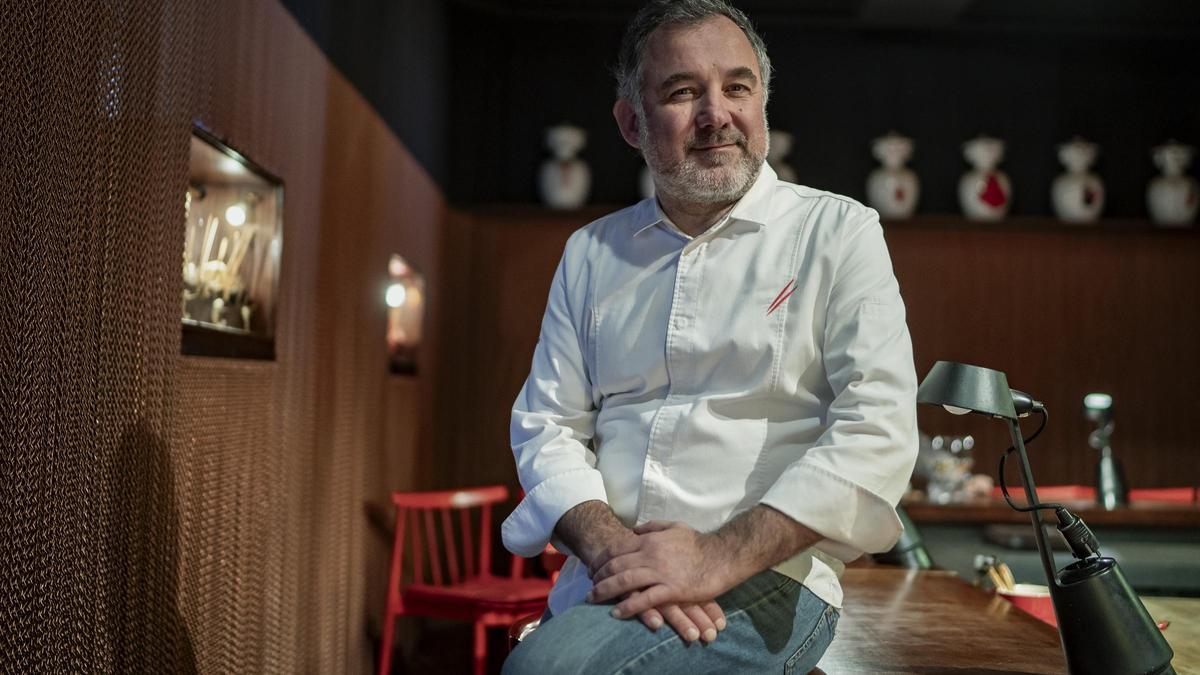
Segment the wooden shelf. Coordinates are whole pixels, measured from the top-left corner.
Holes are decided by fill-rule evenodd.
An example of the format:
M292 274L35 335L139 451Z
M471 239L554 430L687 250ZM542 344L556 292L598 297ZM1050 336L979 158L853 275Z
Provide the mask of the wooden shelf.
M883 220L884 228L946 228L990 231L1048 231L1058 233L1146 234L1151 233L1170 236L1191 235L1200 230L1195 225L1184 227L1169 227L1156 225L1148 219L1130 218L1106 218L1090 224L1069 223L1050 216L1016 215L1001 221L991 222L972 221L958 214L919 214L910 219L900 220Z
M971 231L1019 231L1026 232L1043 231L1059 233L1150 234L1169 236L1190 236L1200 232L1200 226L1174 227L1159 226L1144 218L1106 218L1090 224L1072 224L1050 216L1032 215L1016 215L1001 221L993 222L972 221L959 214L919 214L910 219L882 221L885 229L934 229L941 228ZM608 204L587 205L578 209L555 209L533 203L487 203L474 205L457 205L454 209L473 216L499 220L530 219L543 222L550 221L585 224L605 215L615 212L630 205Z
M1089 526L1131 527L1138 528L1200 528L1200 505L1163 502L1138 502L1125 507L1110 511L1100 508L1094 501L1064 500L1059 502L1065 505L1076 515L1086 521ZM902 506L915 523L922 524L976 523L980 524L999 523L1012 523L1029 524L1029 514L1014 511L1001 499L982 499L969 502L950 504L935 504L922 500L904 500ZM1054 521L1051 513L1049 520Z

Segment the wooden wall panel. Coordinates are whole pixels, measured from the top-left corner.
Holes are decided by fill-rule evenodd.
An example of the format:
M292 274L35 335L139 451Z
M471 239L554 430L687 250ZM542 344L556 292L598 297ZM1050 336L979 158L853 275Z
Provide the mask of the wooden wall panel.
M369 526L367 503L386 504L389 490L418 486L430 452L420 442L435 375L436 330L428 330L417 378L388 375L383 297L388 255L400 252L434 284L438 278L439 235L444 205L440 190L386 124L277 0L223 1L196 10L203 35L185 65L196 73L194 117L286 181L277 361L264 364L180 356L177 371L183 410L203 410L205 414L181 414L175 431L182 449L181 470L201 486L239 491L240 500L199 499L184 512L183 565L198 565L206 586L183 584L181 610L194 631L196 659L202 670L282 672L367 672L374 662L373 642L383 607L389 545ZM245 530L245 550L211 550L206 528L225 526ZM262 607L240 600L239 589L264 587L273 605ZM255 660L235 661L237 640L253 645ZM222 420L221 435L208 431L213 420ZM268 563L257 569L247 550Z
M1154 230L1138 223L1116 224L1099 229L1062 226L1049 221L1037 220L994 226L965 225L949 221L925 225L898 224L887 227L887 237L908 309L918 372L923 375L937 359L958 360L1005 370L1011 385L1045 401L1052 416L1046 431L1029 449L1039 483L1093 483L1097 453L1086 444L1091 425L1083 417L1082 398L1089 391L1112 393L1117 426L1112 442L1133 487L1193 485L1200 481L1200 463L1194 456L1199 444L1190 423L1200 412L1200 355L1195 347L1200 323L1200 304L1188 296L1200 283L1200 238L1197 233ZM1002 426L971 418L956 419L932 409L920 411L921 428L933 432L974 433L983 441L976 457L990 473L1006 440Z
M603 213L604 209L562 213L515 207L497 207L481 212L453 212L444 234L443 267L446 271L443 284L445 318L439 370L441 384L436 405L440 435L434 442L438 454L437 481L444 486L496 483L517 484L507 437L511 405L527 376L553 272L570 233Z
M1073 228L1040 218L997 225L968 224L950 216L884 226L907 307L919 376L939 359L964 361L1007 371L1011 385L1046 401L1052 416L1046 432L1030 448L1036 478L1041 484L1092 483L1096 454L1085 443L1090 428L1082 416L1082 396L1089 391L1106 391L1114 395L1117 424L1113 445L1134 487L1200 484L1200 464L1192 421L1200 416L1200 352L1195 348L1200 325L1200 304L1191 295L1200 285L1200 232L1154 230L1139 222L1107 224L1098 228ZM612 208L563 213L514 206L481 208L454 214L443 253L462 274L448 299L443 389L439 394L442 436L436 446L446 459L438 471L442 484L516 483L507 437L509 408L527 373L552 273L569 233ZM977 470L992 474L1008 438L1003 425L975 416L960 418L924 406L919 415L922 430L932 433L973 433L979 440Z

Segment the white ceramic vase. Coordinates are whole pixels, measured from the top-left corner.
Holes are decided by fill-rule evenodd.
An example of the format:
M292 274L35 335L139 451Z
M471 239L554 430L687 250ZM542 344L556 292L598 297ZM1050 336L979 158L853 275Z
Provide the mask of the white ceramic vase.
M539 187L542 200L547 206L560 209L573 209L581 207L587 200L591 181L590 170L586 163L576 157L577 153L586 145L586 133L583 129L569 125L557 125L546 130L546 144L554 156L542 164L539 174Z
M872 146L873 156L884 165L870 172L867 182L867 196L870 206L876 209L883 219L903 219L911 217L915 211L919 195L919 180L915 173L904 165L911 157L913 150L912 140L894 131L874 140Z
M797 178L795 169L783 161L792 149L794 138L791 133L772 129L769 133L769 143L766 161L776 173L779 179L788 182L795 183Z
M1163 173L1151 181L1147 190L1147 205L1152 219L1157 225L1179 227L1190 225L1195 219L1200 202L1200 194L1196 179L1184 174L1192 160L1194 151L1193 147L1170 141L1153 149L1153 157L1155 164Z
M1007 214L1012 198L1011 184L1006 174L996 168L1003 157L1005 146L1002 140L984 136L979 136L963 144L964 158L974 167L961 177L959 184L959 201L964 214L968 219L980 221L1001 221Z
M1077 137L1058 147L1058 158L1067 170L1053 181L1051 189L1052 204L1059 219L1071 223L1093 223L1098 219L1104 207L1105 195L1103 182L1097 175L1089 171L1098 153L1098 145Z

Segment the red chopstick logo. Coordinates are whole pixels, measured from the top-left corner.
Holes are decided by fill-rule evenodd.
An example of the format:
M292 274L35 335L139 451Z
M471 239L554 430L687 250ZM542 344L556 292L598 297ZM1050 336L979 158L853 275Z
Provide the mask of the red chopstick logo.
M795 279L789 281L787 285L782 289L773 301L767 311L768 316L774 312L777 309L791 296L795 289Z

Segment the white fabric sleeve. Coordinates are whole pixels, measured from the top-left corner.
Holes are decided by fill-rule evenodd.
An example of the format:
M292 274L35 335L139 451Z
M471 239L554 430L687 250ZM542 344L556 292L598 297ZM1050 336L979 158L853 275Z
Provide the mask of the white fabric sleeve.
M816 547L847 562L866 552L882 552L893 546L903 529L894 509L907 486L917 456L916 381L910 336L905 321L905 311L876 212L865 208L866 214L842 227L840 250L828 301L824 333L823 362L834 397L828 411L825 432L801 459L788 466L761 501L827 538Z
M510 428L510 437L520 481L526 492L524 499L503 523L501 533L504 546L515 554L528 557L539 554L551 538L557 521L572 507L589 500L608 501L601 474L596 469L596 458L589 444L594 433L596 411L591 399L591 386L580 340L585 319L582 308L584 293L582 287L574 298L570 289L582 285L582 261L573 258L583 231L576 233L568 243L553 280L529 376L514 404Z

